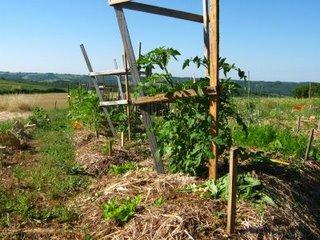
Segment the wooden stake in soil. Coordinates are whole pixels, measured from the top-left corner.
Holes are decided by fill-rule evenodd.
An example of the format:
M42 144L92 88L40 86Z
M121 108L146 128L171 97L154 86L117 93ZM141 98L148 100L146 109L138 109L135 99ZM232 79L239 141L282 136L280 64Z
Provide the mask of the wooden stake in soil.
M301 116L298 116L297 121L296 128L297 132L300 131L301 125Z
M124 53L123 58L123 64L126 72L125 75L125 86L126 100L130 100L129 84L128 75L129 70L128 67L128 63L126 55L126 53ZM131 114L130 107L128 104L126 108L127 112L127 116L128 120L127 119L128 129L128 141L131 141Z
M210 86L215 87L218 95L216 99L211 99L209 111L212 118L213 122L211 129L211 133L213 137L218 136L218 104L219 88L218 90L219 82L219 0L210 0L210 33ZM218 177L217 167L218 153L217 145L213 143L212 146L212 150L214 157L211 159L209 159L209 179L217 179Z
M308 143L305 154L304 161L307 161L308 160L311 148L313 139L314 139L314 129L313 129L310 131Z
M121 146L123 149L124 145L124 132L121 132Z
M109 155L110 156L112 156L113 152L112 146L113 148L113 143L111 139L108 141Z
M237 166L238 158L237 160L238 150L237 148L232 148L230 151L229 173L229 192L228 199L227 220L227 233L229 236L233 234L234 234L235 230L236 216L236 202L237 182Z

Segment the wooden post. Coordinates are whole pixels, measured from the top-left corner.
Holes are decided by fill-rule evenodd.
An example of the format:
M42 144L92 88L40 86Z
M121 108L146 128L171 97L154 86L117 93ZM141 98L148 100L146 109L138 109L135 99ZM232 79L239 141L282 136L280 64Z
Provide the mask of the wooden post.
M134 84L138 84L140 81L140 74L136 64L136 60L133 48L128 29L127 24L124 13L122 8L116 5L114 7L122 39L126 54L127 55L132 78ZM143 122L149 139L150 147L153 158L155 168L158 173L164 173L164 166L160 156L157 150L157 143L156 138L152 130L152 125L150 116L146 110L141 106ZM142 91L141 93L142 97L144 94Z
M130 98L128 74L129 69L128 68L128 63L126 55L126 53L124 53L123 58L123 64L126 72L125 75L125 82L126 100L128 100L129 102ZM128 134L128 141L131 141L131 116L130 105L127 105L126 110L127 110L127 114Z
M298 116L296 124L296 130L297 132L300 131L301 125L301 116Z
M54 105L54 109L57 109L57 100L56 100Z
M118 89L120 94L121 99L124 100L124 96L122 88L121 80L121 76L119 75L120 76L116 76L118 85ZM118 65L116 59L114 59L114 66L116 70L118 69Z
M113 148L113 143L111 139L108 141L109 155L110 156L112 156L113 152L112 146Z
M209 14L208 16L209 11L209 7L208 0L203 0L203 26L204 44L204 55L209 61L210 53L210 39L209 34L210 30L209 26ZM209 65L206 73L209 77Z
M227 232L228 236L232 235L235 231L236 215L236 203L237 183L237 165L238 159L237 161L238 149L236 148L231 148L230 152L229 173L229 186L228 199L227 220Z
M213 123L211 129L211 133L213 137L218 136L218 109L219 87L219 0L210 0L210 43L210 86L216 87L218 95L216 99L211 99L209 111L212 118ZM218 150L217 145L213 143L212 146L212 152L214 156L213 158L209 159L209 179L217 179L218 177L217 167L218 155Z
M121 135L121 146L123 149L124 145L124 133L122 130Z
M93 69L90 61L84 46L85 45L81 44L80 47L84 58L89 72L93 72ZM103 110L106 116L108 124L110 128L111 132L114 138L116 135L115 129L109 115L107 108L104 107ZM103 98L100 92L98 84L98 80L97 77L92 77L91 79L94 86L97 94L99 98L100 101L103 101Z
M307 161L308 160L311 148L313 139L314 137L314 129L313 129L310 131L309 138L305 154L304 161Z

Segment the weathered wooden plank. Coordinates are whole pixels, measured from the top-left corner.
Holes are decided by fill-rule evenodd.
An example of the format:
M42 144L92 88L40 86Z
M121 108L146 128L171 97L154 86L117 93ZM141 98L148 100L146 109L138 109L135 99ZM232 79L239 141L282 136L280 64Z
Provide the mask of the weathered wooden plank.
M100 107L108 107L113 106L124 105L128 105L128 100L124 99L123 100L109 101L103 101L99 103Z
M219 119L218 114L219 82L219 0L210 0L211 5L210 10L210 43L210 86L215 87L218 95L216 101L212 100L210 103L209 111L212 118L213 122L211 129L211 133L213 137L218 136L218 123ZM209 159L209 179L218 179L217 165L218 155L218 150L217 145L213 143L212 148L213 158Z
M116 5L114 7L122 39L131 72L132 78L134 84L138 84L140 81L140 76L139 71L136 64L136 60L133 48L128 29L127 24L124 13L122 8ZM156 138L154 134L151 129L152 129L152 125L150 115L142 108L142 116L144 125L149 139L151 152L152 154L155 168L158 173L164 173L164 166L160 156L157 150L157 143ZM141 94L143 97L143 92Z
M184 99L198 96L199 94L196 90L190 89L189 90L177 91L173 93L158 94L154 96L145 96L134 99L131 100L131 104L136 105L146 105L154 103L159 103L172 102L179 99ZM203 94L210 96L216 96L216 88L214 87L208 87L203 89L202 88Z
M96 72L91 72L90 71L89 76L93 77L100 76L110 76L115 75L113 76L120 75L125 75L125 69L116 69L112 70L108 70Z
M314 137L314 130L313 128L310 132L308 141L306 150L305 154L304 161L307 161L309 159L309 155L311 150L312 144Z
M237 148L232 148L230 151L229 173L229 184L228 199L227 220L227 232L228 236L232 235L235 231L236 215L236 203L237 183L237 166L238 158L237 160L238 150Z
M93 69L90 61L84 46L85 45L81 44L80 47L84 58L89 72L93 72ZM114 138L116 135L115 129L111 120L107 109L105 108L103 108L103 110L107 119L108 124L110 129L113 136ZM91 77L92 82L94 85L95 89L100 101L103 101L103 97L102 96L98 85L98 81L97 77L93 77L92 79Z
M109 5L113 5L126 2L130 2L132 0L109 0Z
M175 18L185 20L201 23L203 23L203 16L201 15L187 12L161 7L151 5L140 3L128 1L126 1L119 4L122 8L138 11L154 14L159 15Z
M132 99L128 101L127 100L111 101L105 101L100 103L100 106L105 106L105 107L109 106L122 105L135 105L139 106L153 104L157 103L161 103L172 102L179 99L184 99L199 96L199 94L196 90L192 89L188 89L190 90L177 91L172 93L168 93L158 94L154 96L142 96L135 99ZM217 96L216 91L214 87L208 87L203 89L202 90L203 94L214 97Z

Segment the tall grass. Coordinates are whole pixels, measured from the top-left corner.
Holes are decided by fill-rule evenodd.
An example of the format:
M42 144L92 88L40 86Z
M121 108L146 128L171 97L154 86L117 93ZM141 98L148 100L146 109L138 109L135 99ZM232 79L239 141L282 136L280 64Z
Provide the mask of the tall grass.
M31 111L34 107L41 107L45 109L54 109L55 107L59 109L63 109L67 107L68 98L66 93L50 93L46 94L18 94L0 95L0 111L19 112Z

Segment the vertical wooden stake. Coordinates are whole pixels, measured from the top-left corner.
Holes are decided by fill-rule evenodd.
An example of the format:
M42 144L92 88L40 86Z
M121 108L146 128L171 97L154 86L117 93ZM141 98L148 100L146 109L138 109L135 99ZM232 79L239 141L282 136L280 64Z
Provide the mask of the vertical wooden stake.
M121 135L121 146L123 149L124 145L124 133L122 130Z
M57 101L55 101L54 108L55 109L57 109Z
M108 141L109 155L110 156L112 156L113 152L112 146L113 148L113 143L111 139Z
M236 203L237 183L237 166L238 158L237 160L238 150L237 148L232 148L230 151L229 173L229 186L228 199L227 220L227 233L229 236L233 234L234 234L235 230L236 216Z
M93 69L90 61L85 48L83 44L81 44L80 47L84 58L88 69L90 73L93 72ZM110 118L110 116L108 112L107 108L104 107L103 110L106 116L109 127L113 137L117 136L116 135L116 132L113 124ZM100 101L103 101L103 98L100 92L98 84L98 78L96 77L92 77L94 78L91 78L93 84L95 88L95 89Z
M296 127L297 132L300 131L301 125L301 116L298 116L297 120Z
M313 139L314 137L314 129L313 129L310 131L309 138L305 154L304 161L307 161L308 160L311 148Z
M219 88L219 0L210 0L210 43L210 86L216 87L218 95L216 99L211 99L209 111L212 118L213 122L211 129L211 133L213 137L218 136L218 110ZM218 177L217 167L218 155L218 150L217 145L213 143L212 146L212 150L214 157L211 159L209 159L209 179L217 179Z
M128 68L128 63L126 55L126 53L124 53L123 58L123 63L125 70L125 88L126 98L129 102L130 98L128 74L129 69ZM127 113L127 117L128 131L128 141L131 141L131 116L130 105L127 105L126 109Z
M114 8L116 15L120 32L125 50L127 56L133 82L136 86L140 81L140 74L136 64L136 60L127 24L123 10L120 6L115 5ZM141 107L142 115L142 119L149 139L150 147L153 158L155 170L159 173L164 173L164 165L158 150L156 137L152 129L152 124L150 115L145 108ZM144 92L141 92L140 96L144 96Z

